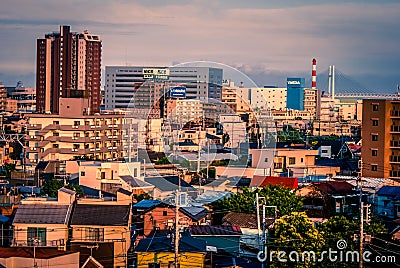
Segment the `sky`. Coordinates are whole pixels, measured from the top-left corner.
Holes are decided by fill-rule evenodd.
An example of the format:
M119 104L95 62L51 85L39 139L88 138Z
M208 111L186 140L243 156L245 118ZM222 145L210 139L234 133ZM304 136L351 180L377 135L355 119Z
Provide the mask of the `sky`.
M268 85L285 86L286 77L303 77L310 81L312 59L317 58L317 84L326 85L326 73L329 65L334 65L348 81L354 82L349 88L356 85L370 91L394 93L400 81L400 13L400 0L338 0L334 1L318 0L255 0L251 1L233 0L87 0L71 0L67 1L51 0L2 0L0 11L0 81L9 86L14 86L19 79L27 86L35 87L35 75L36 39L44 37L45 33L59 31L59 25L71 25L72 31L81 32L85 29L94 34L100 34L103 42L103 52L102 65L161 65L165 66L197 60L218 62L237 68L251 77L259 86Z

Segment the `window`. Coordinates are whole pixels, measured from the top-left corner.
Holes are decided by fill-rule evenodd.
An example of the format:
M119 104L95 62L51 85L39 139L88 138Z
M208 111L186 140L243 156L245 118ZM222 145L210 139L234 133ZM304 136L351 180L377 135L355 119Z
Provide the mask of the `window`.
M322 153L328 153L328 150L321 150Z
M81 171L81 176L85 176L85 171Z
M27 230L27 244L30 246L46 246L46 228L28 227Z
M85 228L85 235L84 237L86 241L104 241L104 228L92 228L88 227L90 228Z
M54 126L55 125L58 125L59 123L59 121L53 121Z
M378 150L376 149L372 149L371 153L372 151L372 156L377 156L378 154Z
M265 157L264 162L268 162L268 158L266 158Z
M378 141L378 134L372 134L372 141Z
M74 121L74 126L79 126L80 125L80 121Z
M373 171L377 171L377 166L378 165L374 164L372 165L371 166L371 170Z
M295 163L295 157L289 157L289 165L294 165Z
M304 158L301 158L301 162L302 164L304 160L302 159Z
M53 148L59 148L59 144L53 144Z
M163 211L163 216L167 216L168 215L167 211Z
M378 126L378 120L374 119L372 121L372 125L374 126Z
M379 105L377 104L372 104L372 110L374 111L378 111L379 107Z

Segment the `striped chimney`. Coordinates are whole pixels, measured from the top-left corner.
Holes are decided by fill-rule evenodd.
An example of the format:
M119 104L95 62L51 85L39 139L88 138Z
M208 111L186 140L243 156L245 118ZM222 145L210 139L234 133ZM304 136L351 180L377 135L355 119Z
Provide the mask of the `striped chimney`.
M315 57L312 61L312 84L311 88L314 89L316 89L316 77L317 79L316 72L316 61Z

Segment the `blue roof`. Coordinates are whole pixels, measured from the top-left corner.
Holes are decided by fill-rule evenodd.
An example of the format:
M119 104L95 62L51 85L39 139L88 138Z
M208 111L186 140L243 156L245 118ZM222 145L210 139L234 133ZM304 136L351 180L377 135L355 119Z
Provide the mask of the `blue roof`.
M152 200L144 199L133 205L134 209L135 208L149 209L154 207L161 203L161 201L159 200Z
M174 252L173 236L166 237L168 236L158 236L160 237L145 238L140 240L138 244L135 249L136 252ZM189 236L181 236L179 244L179 252L206 252L206 241L201 239L193 238Z
M399 196L400 198L400 186L384 186L380 188L376 194L379 195L397 196Z

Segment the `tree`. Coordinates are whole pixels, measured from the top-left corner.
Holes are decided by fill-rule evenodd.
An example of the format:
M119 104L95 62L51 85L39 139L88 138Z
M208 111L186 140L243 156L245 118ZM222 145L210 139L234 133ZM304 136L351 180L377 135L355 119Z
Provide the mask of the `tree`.
M79 197L79 196L83 196L83 191L81 187L79 185L75 184L68 183L66 186L63 181L53 178L46 181L41 190L41 195L46 195L53 198L57 197L58 193L58 190L63 187L67 188L76 192L76 196Z
M58 190L64 186L64 185L63 181L58 180L54 178L53 178L46 181L41 190L41 195L46 195L50 197L57 197L58 191Z
M273 255L273 262L271 263L271 267L308 267L317 266L316 261L320 252L326 243L322 232L318 230L307 216L305 212L292 212L288 215L286 215L277 220L271 238L273 247L275 251L284 251L286 255L283 258L287 260L287 262L280 262ZM308 255L301 255L306 252L311 252L311 251L316 253L316 258L314 259Z
M256 193L259 193L259 196L265 198L265 204L269 206L277 206L279 216L280 215L286 215L294 211L301 211L303 205L302 201L302 197L296 196L294 190L280 186L269 185L269 186L258 189L253 191L248 188L243 189L242 193L238 193L228 198L222 200L218 200L214 205L214 209L227 210L235 212L250 213L256 213L255 202ZM268 215L272 214L272 212L268 212Z
M357 250L357 243L353 241L353 235L358 234L359 230L359 223L353 220L349 220L343 216L331 216L329 220L319 225L318 228L324 235L326 242L326 248L336 248L337 241L341 240L345 240L347 243L347 248L350 250Z
M165 156L159 159L155 162L156 165L160 165L171 164L167 156Z
M82 189L80 185L76 184L74 184L68 183L65 187L76 192L76 196L79 197L83 196L83 194L84 194Z
M152 199L151 195L147 193L142 193L140 194L133 194L134 199L138 202L140 202L140 201L145 199L149 200Z

